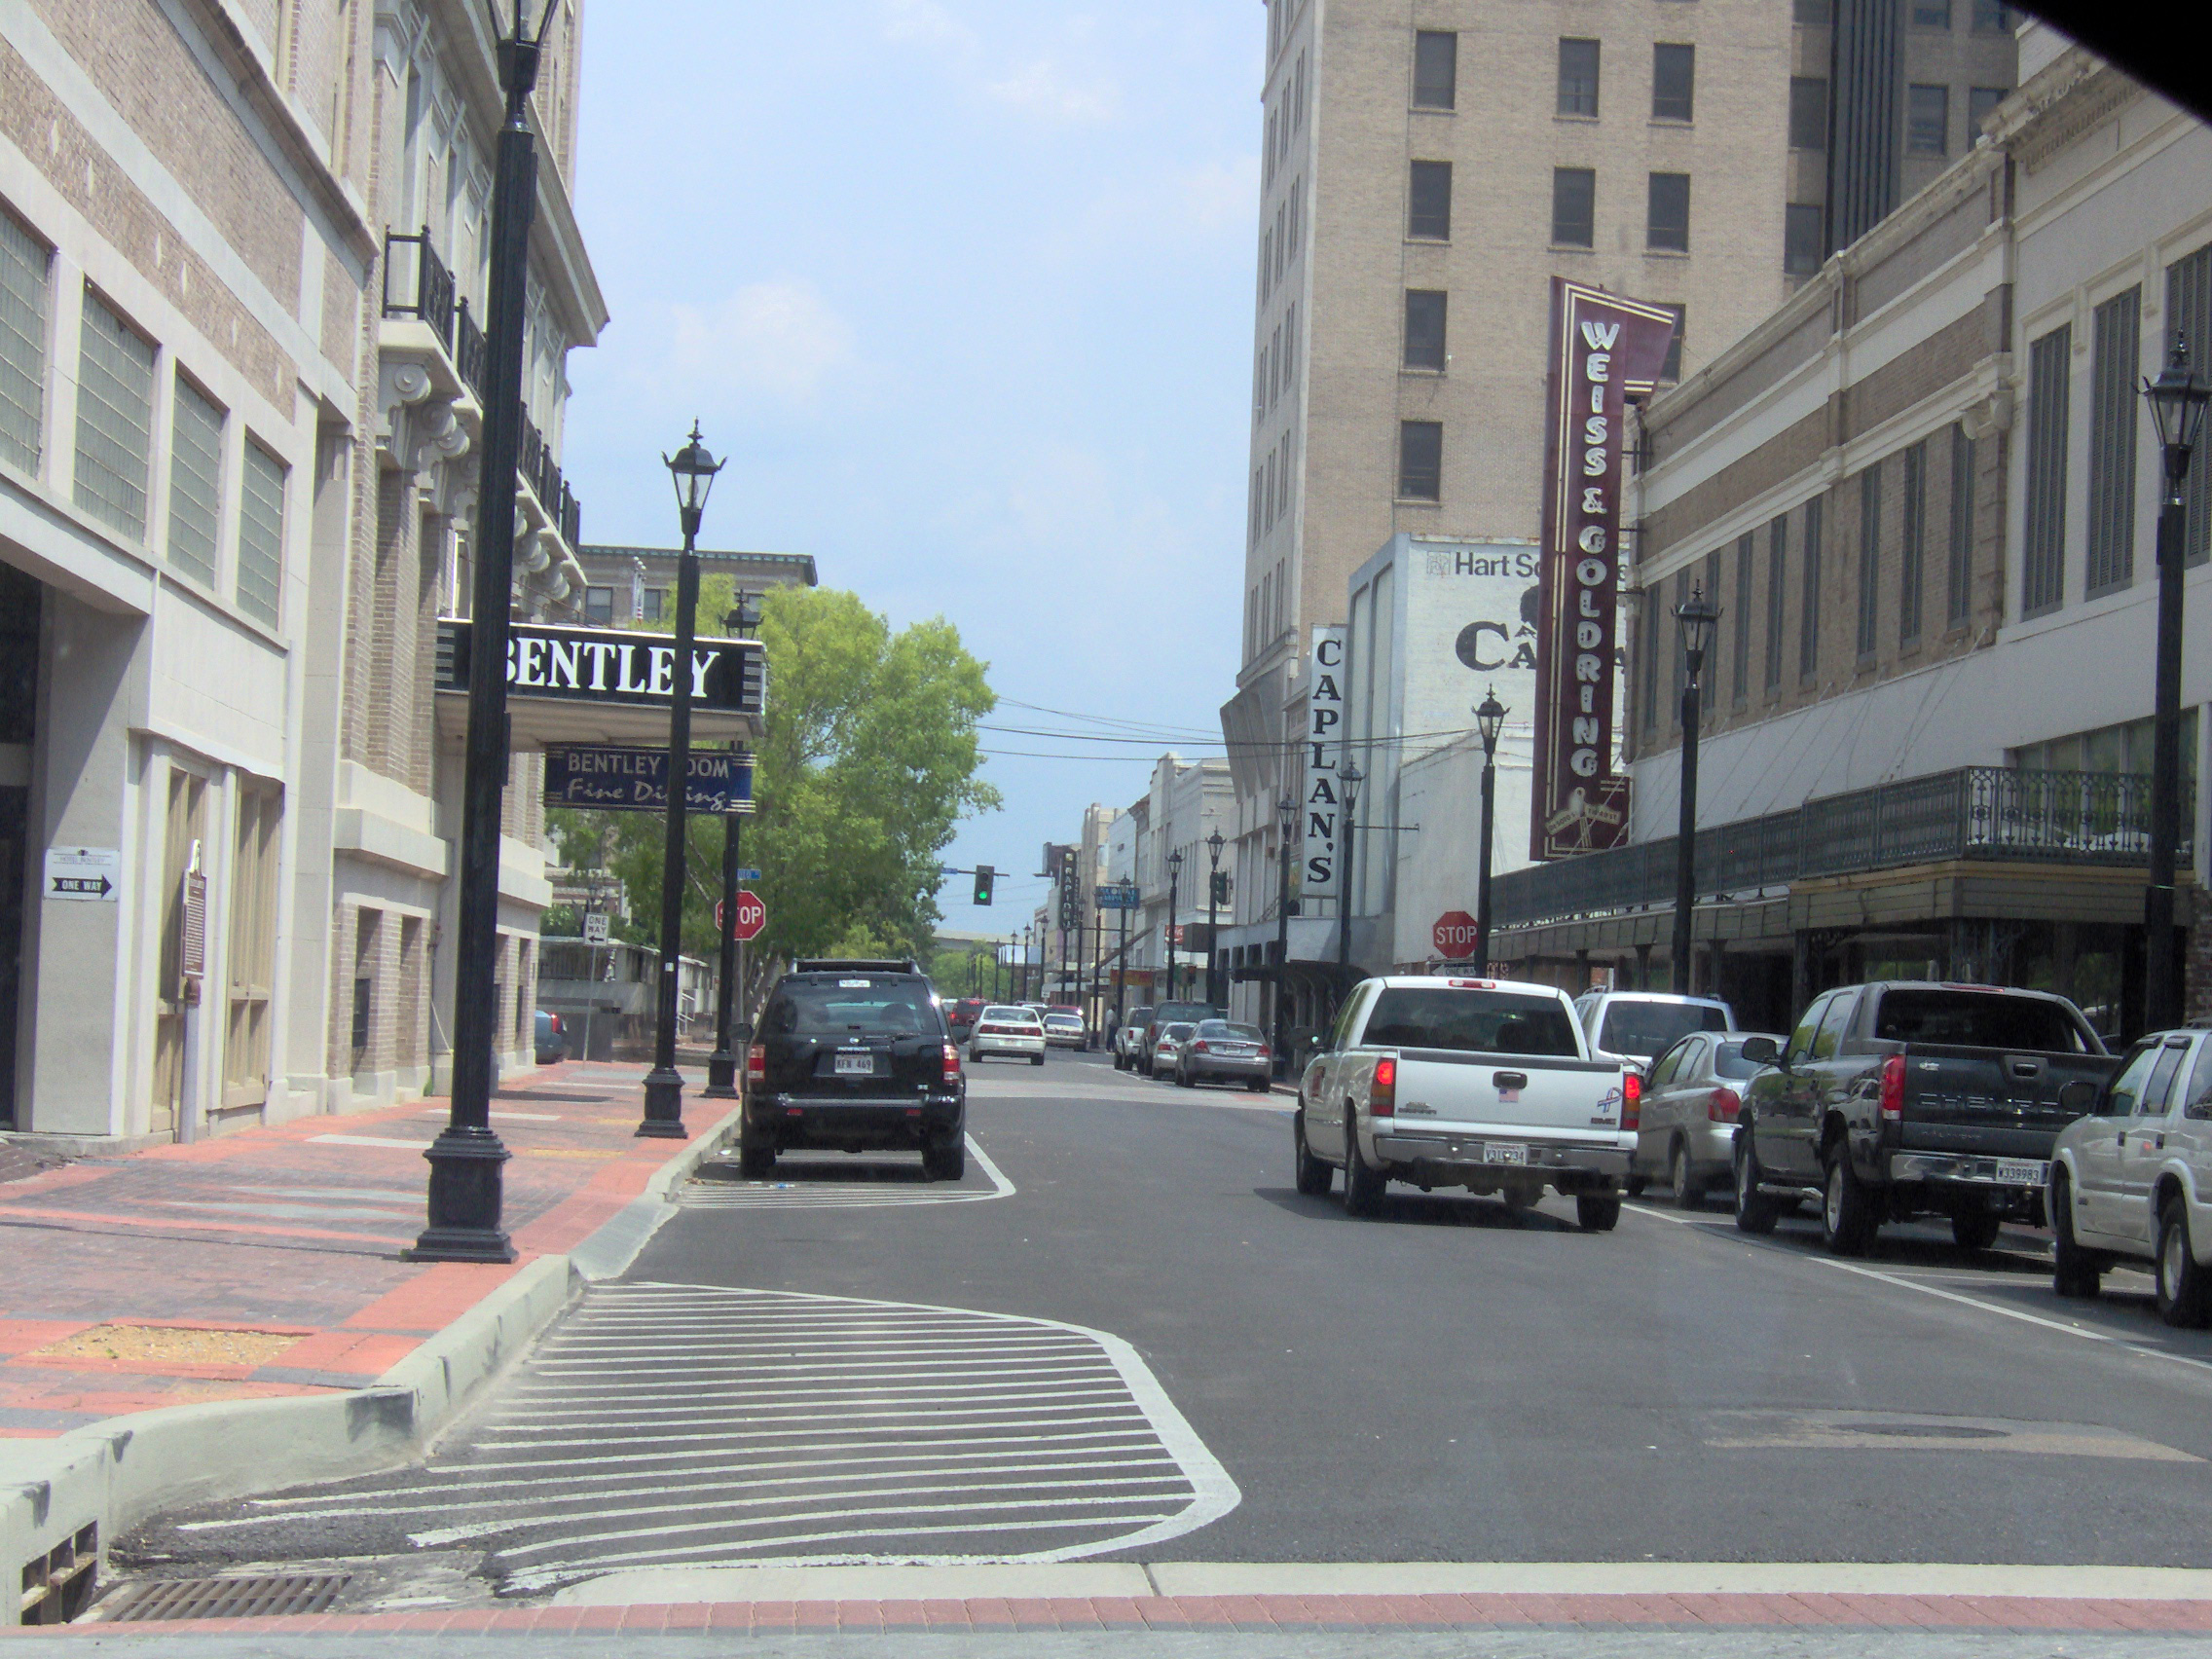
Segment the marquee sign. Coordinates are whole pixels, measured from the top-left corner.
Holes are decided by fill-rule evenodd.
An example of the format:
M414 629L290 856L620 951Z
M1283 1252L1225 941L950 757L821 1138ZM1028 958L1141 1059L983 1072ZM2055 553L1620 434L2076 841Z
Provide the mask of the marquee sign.
M665 710L672 701L678 669L674 636L633 631L552 626L516 621L510 624L506 669L509 699L549 699L595 704L643 706ZM701 713L759 714L764 702L763 649L758 642L721 639L696 640L690 664L692 708ZM447 619L439 624L438 689L465 693L472 674L471 623Z
M669 756L665 750L598 746L566 746L546 750L544 793L545 804L605 810L667 811ZM754 812L752 758L723 752L694 751L688 756L685 811L690 814L718 815Z
M1531 822L1531 857L1546 860L1612 847L1626 838L1629 778L1613 771L1621 466L1627 396L1648 396L1663 366L1676 324L1674 312L1558 276L1553 277L1541 589L1535 720L1535 796Z
M1343 751L1342 728L1346 708L1345 687L1346 628L1334 625L1314 628L1311 641L1311 683L1308 696L1308 726L1305 764L1305 831L1299 895L1302 901L1334 898L1340 893L1338 841L1342 838L1340 766Z

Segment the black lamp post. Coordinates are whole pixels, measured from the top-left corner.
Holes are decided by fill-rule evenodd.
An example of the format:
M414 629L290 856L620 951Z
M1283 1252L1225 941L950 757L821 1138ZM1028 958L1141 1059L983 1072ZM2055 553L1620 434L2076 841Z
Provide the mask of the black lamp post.
M1115 1023L1118 1031L1124 1018L1127 970L1128 921L1130 910L1135 905L1136 892L1133 881L1125 876L1119 885L1121 898L1119 939L1117 951Z
M683 542L680 563L674 682L670 715L669 783L664 855L655 1064L645 1081L644 1116L636 1135L681 1139L685 1133L682 1119L682 1080L675 1064L681 951L681 929L686 860L684 831L690 746L691 675L700 571L695 543L712 482L722 465L704 447L696 422L688 440L673 459L666 457L680 509Z
M1218 828L1204 840L1210 854L1208 919L1208 956L1206 974L1206 999L1208 1006L1218 1010L1223 1008L1225 998L1220 994L1217 984L1218 948L1216 942L1220 865L1225 839Z
M1299 805L1294 796L1286 793L1278 802L1278 832L1277 855L1278 873L1276 963L1272 1014L1274 1063L1278 1075L1289 1076L1290 1058L1287 1046L1287 932L1293 840L1299 826Z
M709 1081L701 1096L715 1098L737 1097L733 1019L738 948L734 934L737 872L741 862L741 815L733 811L724 815L721 867L721 895L717 1003L717 1048L709 1062ZM740 638L750 638L758 620L758 604L754 595L739 594L737 607L725 615L724 627ZM733 743L730 747L734 765L743 746Z
M1359 787L1365 780L1355 762L1347 758L1340 776L1344 821L1343 866L1340 876L1340 920L1338 960L1340 967L1349 967L1349 933L1353 902L1355 819Z
M2181 1023L2177 977L2178 941L2175 920L2176 857L2181 834L2180 775L2180 710L2184 607L2183 574L2186 515L2185 483L2212 392L2189 366L2187 340L2178 333L2168 362L2157 380L2143 386L2163 454L2164 489L2157 529L2157 595L2155 675L2155 711L2149 878L2146 894L2147 1028L2163 1029Z
M1494 756L1507 709L1497 701L1493 686L1474 712L1485 756L1481 779L1481 812L1474 963L1478 973L1488 973L1492 917L1493 852L1494 816Z
M515 506L523 411L524 344L530 231L535 208L535 152L527 110L554 0L546 0L534 31L526 25L525 0L512 0L512 31L498 40L498 66L507 109L498 139L491 217L483 423L470 629L471 665L463 772L451 1095L448 1124L424 1154L429 1165L426 1226L407 1255L419 1261L511 1262L516 1254L501 1225L505 1149L489 1124L490 1102L497 1081L492 1050L498 1018L497 983L500 808L509 768L505 672L510 620Z
M1686 668L1680 710L1682 733L1676 904L1673 928L1671 981L1676 994L1690 994L1692 986L1697 766L1700 709L1700 676L1705 655L1720 615L1718 608L1704 597L1701 584L1694 584L1688 602L1675 608Z
M1176 917L1179 900L1179 872L1183 858L1181 851L1176 848L1168 853L1165 860L1170 873L1169 897L1164 933L1164 954L1167 972L1167 991L1161 1001L1176 1000Z

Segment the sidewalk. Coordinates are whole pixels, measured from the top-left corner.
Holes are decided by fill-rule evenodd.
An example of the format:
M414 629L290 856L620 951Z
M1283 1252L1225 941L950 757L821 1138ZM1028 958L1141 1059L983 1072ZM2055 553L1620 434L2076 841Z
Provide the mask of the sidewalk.
M494 1102L492 1124L514 1156L505 1167L504 1221L521 1258L513 1266L408 1263L399 1255L424 1227L427 1166L422 1155L448 1116L444 1099L295 1122L109 1160L89 1160L0 1184L0 1241L9 1269L0 1299L0 1438L50 1438L123 1413L212 1401L312 1395L363 1387L536 1259L572 1249L643 1191L651 1177L725 1115L729 1103L697 1098L703 1077L686 1077L686 1123L695 1140L636 1139L645 1067L570 1061L508 1080Z

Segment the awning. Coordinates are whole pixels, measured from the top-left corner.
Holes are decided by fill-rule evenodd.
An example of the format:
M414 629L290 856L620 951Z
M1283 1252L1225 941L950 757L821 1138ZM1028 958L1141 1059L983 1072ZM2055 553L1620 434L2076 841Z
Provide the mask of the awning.
M512 747L519 752L567 745L666 745L675 662L674 636L638 631L560 627L516 621L509 624L507 700ZM695 641L691 742L700 746L757 739L764 707L764 653L759 642L702 637ZM448 619L439 622L436 695L440 734L452 739L465 733L473 629L467 621Z

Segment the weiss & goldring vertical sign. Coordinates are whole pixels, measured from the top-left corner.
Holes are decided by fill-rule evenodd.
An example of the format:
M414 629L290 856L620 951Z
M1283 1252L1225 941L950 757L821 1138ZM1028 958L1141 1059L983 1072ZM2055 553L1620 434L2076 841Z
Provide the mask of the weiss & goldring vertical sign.
M1535 785L1530 856L1546 860L1612 847L1627 838L1629 779L1613 771L1622 459L1626 398L1647 396L1657 382L1676 325L1673 312L1558 276L1553 278L1547 412L1546 467L1535 720Z

